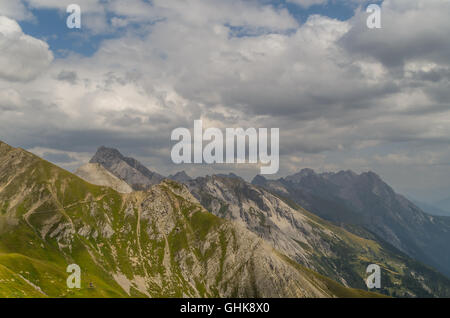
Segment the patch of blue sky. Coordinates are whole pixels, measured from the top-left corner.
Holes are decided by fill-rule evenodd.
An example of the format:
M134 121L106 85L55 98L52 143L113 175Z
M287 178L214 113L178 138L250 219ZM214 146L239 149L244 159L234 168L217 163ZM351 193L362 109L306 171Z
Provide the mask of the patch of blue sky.
M270 3L276 7L283 7L287 8L291 15L296 18L299 23L302 24L306 22L309 16L314 15L320 15L335 19L342 21L345 21L353 17L357 8L361 7L364 9L371 4L376 4L380 5L384 0L366 0L357 2L350 0L329 0L323 4L313 5L307 8L286 0L271 0Z
M101 33L93 33L89 28L73 29L69 29L66 24L68 14L64 11L53 9L29 9L36 18L32 21L21 21L20 24L25 33L37 38L40 38L48 43L56 58L63 58L69 54L74 53L86 56L91 56L97 51L103 40L120 37L129 30L133 30L135 35L139 36L142 25L134 23L127 24L126 27L118 28L109 28L112 30ZM269 4L277 8L286 8L290 13L300 24L305 23L310 15L320 15L344 21L350 19L354 14L356 9L360 6L364 8L371 4L381 4L384 0L368 0L361 4L350 0L330 0L326 3L321 5L314 5L308 8L295 4L286 0L260 0L261 3ZM247 26L242 26L226 25L230 30L230 36L236 37L255 36L265 33L273 33L274 31L261 28L254 28ZM121 18L107 14L106 18L108 22L114 17ZM288 33L296 30L285 30L280 32ZM147 24L157 23L155 21L149 21Z
M50 9L43 9L35 10L31 10L35 18L33 21L23 21L19 23L25 33L34 37L44 40L50 47L56 58L64 57L70 53L76 53L85 56L90 56L96 52L101 42L106 39L118 36L118 34L109 33L95 34L91 32L88 28L75 29L68 29L66 22L69 14L60 10Z
M268 4L276 8L282 9L286 8L289 12L297 21L300 25L306 22L311 15L319 15L342 21L348 20L354 16L355 12L358 8L366 9L368 5L373 4L381 5L384 0L368 0L356 2L349 0L330 0L326 3L311 6L307 8L303 7L298 4L284 0L273 0L269 1L265 0L260 0L261 3ZM289 34L295 32L295 30L291 30L275 31L262 28L254 28L247 26L240 26L226 25L230 30L230 37L245 37L258 36L265 33L280 33Z

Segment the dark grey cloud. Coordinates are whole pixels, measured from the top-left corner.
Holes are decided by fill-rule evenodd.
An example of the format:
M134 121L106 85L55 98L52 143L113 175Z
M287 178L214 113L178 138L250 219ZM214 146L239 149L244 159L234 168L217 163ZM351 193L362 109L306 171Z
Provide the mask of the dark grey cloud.
M421 70L413 73L413 77L420 82L424 81L435 82L439 82L443 80L445 80L450 81L450 68L446 67L441 68L429 70L430 71L425 71Z
M78 80L78 76L76 72L74 71L69 71L63 70L57 75L57 79L60 81L64 81L69 83L73 85L77 84Z
M450 42L445 40L450 31L450 25L448 21L448 12L450 12L450 3L446 1L436 0L425 1L421 0L412 1L399 0L395 1L384 1L382 8L382 29L369 29L366 25L367 13L358 13L353 20L353 27L339 42L352 56L363 58L371 57L383 63L386 67L394 69L399 67L403 67L406 62L417 60L426 60L446 65L450 64Z

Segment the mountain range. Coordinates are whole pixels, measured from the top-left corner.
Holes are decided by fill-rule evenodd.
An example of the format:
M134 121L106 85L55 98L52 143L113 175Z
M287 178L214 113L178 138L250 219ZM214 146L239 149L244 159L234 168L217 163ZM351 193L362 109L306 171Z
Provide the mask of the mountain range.
M423 249L411 236L411 231L423 231L417 235L431 246L444 248L438 241L440 234L445 239L448 219L431 217L401 196L397 194L374 173L356 174L350 171L333 174L317 174L310 169L280 180L268 180L260 176L255 177L252 184L233 174L191 178L184 171L165 177L148 169L136 159L125 157L116 149L100 147L90 162L72 174L22 149L14 148L0 142L0 296L15 297L377 297L382 294L397 297L450 297L450 280L434 268L447 273L430 261L446 259ZM84 278L81 289L68 289L65 282L67 264L80 264ZM369 264L378 264L382 270L382 288L369 292L365 284L366 269ZM434 236L428 231L439 231Z
M0 297L371 297L377 294L345 287L295 262L243 227L215 216L204 209L184 185L166 179L142 192L120 193L109 187L94 185L26 151L0 143ZM68 289L66 268L69 264L78 264L82 270L82 289ZM116 158L112 158L123 175L129 177L128 169ZM133 182L139 179L130 177Z
M317 173L307 168L296 174L276 180L268 180L261 176L255 177L252 183L285 197L296 203L320 217L359 235L366 237L376 237L378 241L386 242L413 258L437 269L450 277L450 217L433 216L424 212L417 206L403 196L398 194L377 175L372 172L357 174L351 171L343 171L336 173Z
M417 206L421 208L422 210L428 214L439 216L450 216L450 212L448 212L444 209L437 207L439 205L435 204L432 204L419 201L415 200L416 199L411 199L411 203L412 202Z
M386 270L382 292L387 295L400 296L441 296L447 282L441 286L433 285L437 282L445 282L449 280L437 272L408 256L406 252L362 226L338 222L316 212L315 205L319 206L331 198L321 198L314 206L299 204L288 195L272 189L267 189L257 184L262 177L256 177L253 185L234 174L209 176L193 179L183 171L168 178L185 184L193 196L210 212L223 219L227 219L246 228L260 237L274 248L284 253L298 263L337 281L345 286L364 289L365 270L368 265L374 263L382 265ZM94 157L110 166L109 160L115 161L124 156L119 154L116 158L102 157L105 148L101 147ZM286 178L293 181L316 174L311 170L303 170L299 174ZM338 179L342 176L357 177L355 173L349 171L336 174ZM339 215L332 205L326 211ZM373 172L367 174L381 181ZM110 149L110 153L119 153ZM350 200L350 196L342 201Z

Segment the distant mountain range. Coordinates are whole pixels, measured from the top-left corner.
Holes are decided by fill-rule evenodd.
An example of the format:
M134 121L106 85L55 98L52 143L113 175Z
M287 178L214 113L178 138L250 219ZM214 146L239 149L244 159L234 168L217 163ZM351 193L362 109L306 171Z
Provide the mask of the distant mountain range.
M309 169L305 169L298 173L278 180L267 180L261 176L256 176L252 183L285 197L314 213L320 217L359 235L371 237L373 235L397 248L411 257L435 268L450 277L450 217L433 216L424 212L415 204L398 194L377 175L372 172L363 173L359 175L350 171L343 171L336 173L323 173L319 174Z
M450 197L445 199L444 199L437 202L432 205L435 206L442 211L444 211L447 213L445 214L450 216Z
M450 218L450 212L447 211L437 207L437 205L433 204L426 203L411 199L411 203L412 202L419 207L425 212L431 215L442 216L449 216Z

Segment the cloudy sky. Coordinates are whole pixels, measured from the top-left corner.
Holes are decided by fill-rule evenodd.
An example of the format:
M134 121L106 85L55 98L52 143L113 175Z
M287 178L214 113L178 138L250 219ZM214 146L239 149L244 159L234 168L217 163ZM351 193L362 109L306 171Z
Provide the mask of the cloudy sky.
M398 190L429 202L450 195L450 0L392 0L378 1L344 0L21 0L0 0L0 140L17 147L23 147L71 171L88 160L100 145L116 147L123 153L137 158L154 170L166 175L184 169L193 176L222 172L235 172L249 179L259 172L256 166L175 166L170 162L171 132L176 127L193 127L194 120L202 119L206 127L255 127L280 128L280 177L307 167L322 171L349 169L357 171L374 170ZM371 3L382 4L382 29L368 29L366 7ZM66 7L73 2L82 8L82 26L80 30L68 29Z

